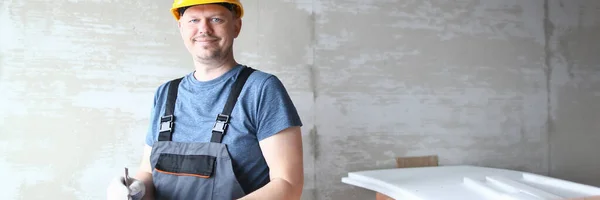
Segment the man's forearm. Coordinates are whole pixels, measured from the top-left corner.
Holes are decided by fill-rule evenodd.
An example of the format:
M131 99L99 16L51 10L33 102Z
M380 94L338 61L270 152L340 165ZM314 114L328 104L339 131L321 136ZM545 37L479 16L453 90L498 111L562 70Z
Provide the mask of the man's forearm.
M241 200L259 200L257 199L264 200L293 200L300 199L302 191L302 185L293 185L287 181L282 179L273 179L267 184L261 188L255 191L240 199Z
M145 187L145 193L142 199L143 200L154 200L154 187L153 183L152 174L144 171L141 171L137 173L134 178L135 178L143 182Z

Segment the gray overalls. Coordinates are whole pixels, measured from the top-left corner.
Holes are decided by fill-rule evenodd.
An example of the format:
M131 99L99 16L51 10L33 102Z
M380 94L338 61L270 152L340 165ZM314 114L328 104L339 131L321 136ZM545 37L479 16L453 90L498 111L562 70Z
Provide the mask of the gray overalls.
M248 77L255 69L244 67L234 83L222 113L217 115L216 122L212 131L211 142L193 143L185 143L172 141L175 116L173 116L178 87L182 78L175 79L170 82L164 115L161 118L158 141L154 143L150 159L155 190L155 199L160 200L230 200L243 197L245 194L233 171L231 158L225 144L221 143L222 138L226 133L231 113L239 95ZM244 120L242 119L230 119L234 120Z

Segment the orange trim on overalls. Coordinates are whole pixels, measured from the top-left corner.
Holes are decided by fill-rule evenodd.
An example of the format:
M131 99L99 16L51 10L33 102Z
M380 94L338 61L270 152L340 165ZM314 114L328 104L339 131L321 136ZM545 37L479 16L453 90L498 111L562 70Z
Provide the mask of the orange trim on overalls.
M200 178L210 178L210 176L194 174L185 173L181 173L169 172L157 169L156 170L156 171L161 173L173 175L180 176L192 176Z

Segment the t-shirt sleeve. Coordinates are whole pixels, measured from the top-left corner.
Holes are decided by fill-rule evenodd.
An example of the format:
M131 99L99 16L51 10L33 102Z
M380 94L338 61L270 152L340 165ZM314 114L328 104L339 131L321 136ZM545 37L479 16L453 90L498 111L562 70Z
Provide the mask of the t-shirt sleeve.
M145 140L147 145L152 146L154 143L157 137L157 128L158 116L160 116L160 112L158 103L161 89L165 87L163 86L159 86L155 92L154 97L153 105L152 105L148 123L148 127Z
M302 126L302 123L296 108L291 99L286 89L280 80L276 76L272 75L266 79L260 91L257 115L257 138L259 141L276 134L285 129L294 126Z

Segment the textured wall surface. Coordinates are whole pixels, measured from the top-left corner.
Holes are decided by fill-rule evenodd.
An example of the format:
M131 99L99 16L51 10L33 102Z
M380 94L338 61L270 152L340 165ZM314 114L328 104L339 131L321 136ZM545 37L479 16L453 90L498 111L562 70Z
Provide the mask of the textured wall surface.
M550 150L550 169L551 175L565 179L574 180L584 183L600 186L600 64L600 1L591 0L585 1L564 1L554 0L549 3L548 37L549 41L547 48L548 60L551 72L550 80L551 102Z
M234 47L238 61L279 76L287 87L304 120L305 175L306 179L304 199L374 199L374 193L340 183L340 179L349 171L395 167L394 157L439 154L441 165L466 164L514 169L556 176L600 186L600 163L596 152L600 152L600 56L600 1L533 0L521 1L464 0L451 2L428 0L380 0L374 1L340 0L245 0L246 11L242 32ZM0 181L0 199L103 199L107 182L126 165L136 172L142 151L153 93L159 84L193 70L189 56L182 44L174 21L168 10L172 1L128 1L92 0L82 1L2 0L0 4Z
M317 151L315 161L317 196L323 199L373 199L373 194L340 184L338 179L348 171L395 167L394 157L433 154L440 155L440 165L467 164L547 172L546 95L544 61L543 1L368 1L329 1L319 2L320 9L316 14L316 33L315 60L317 93L316 104Z

